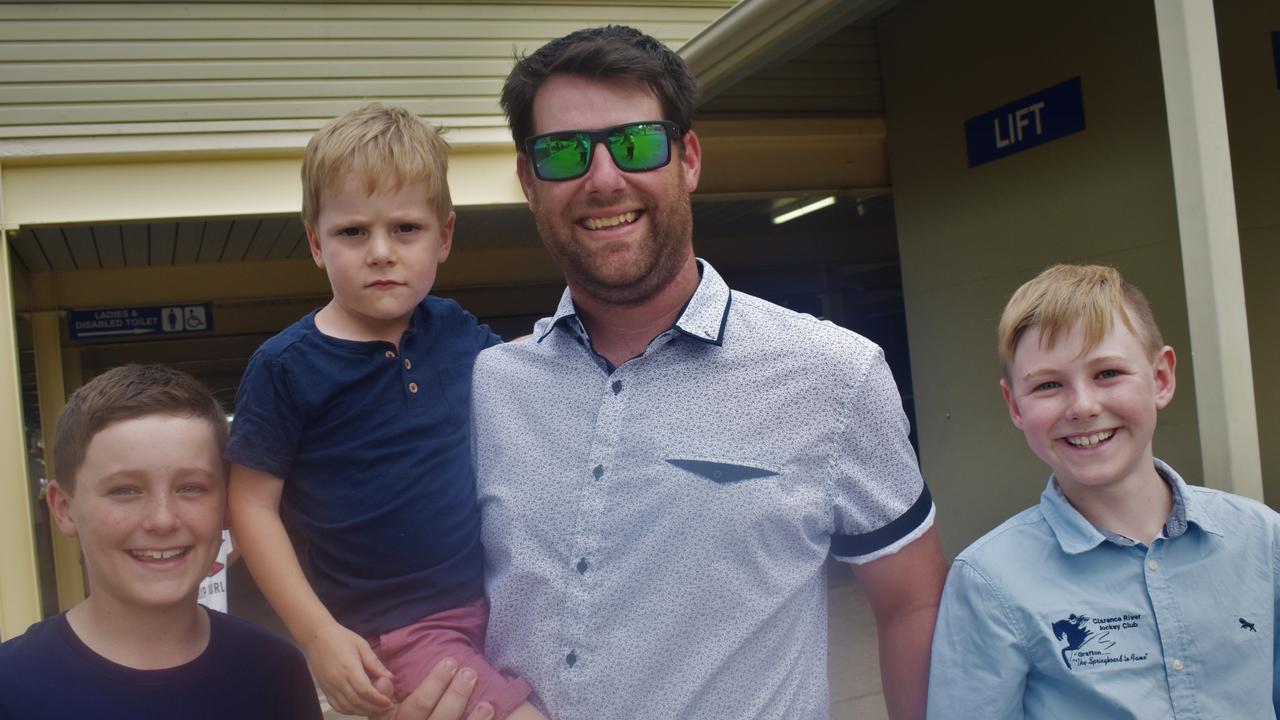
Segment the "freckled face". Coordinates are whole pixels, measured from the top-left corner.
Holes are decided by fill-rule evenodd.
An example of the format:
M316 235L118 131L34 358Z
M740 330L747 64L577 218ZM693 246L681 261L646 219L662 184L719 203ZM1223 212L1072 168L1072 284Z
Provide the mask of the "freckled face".
M205 419L166 415L151 415L115 422L97 433L89 443L84 461L76 475L74 495L68 495L57 482L50 485L49 501L55 520L64 533L78 537L82 549L93 602L124 606L157 608L193 603L200 583L217 557L225 515L225 472L213 430Z
M696 187L700 172L700 144L692 131L682 137L682 146L673 139L672 161L662 168L632 174L618 169L603 144L595 146L588 174L566 182L537 180L523 153L518 160L518 174L545 246L561 268L574 292L583 292L605 303L624 305L638 304L652 297L671 282L692 256L692 219L689 195ZM614 81L598 81L574 75L554 75L539 88L533 107L534 133L599 129L631 122L664 119L659 101L648 88Z
M405 183L397 189L386 185L369 194L362 178L354 173L339 186L322 194L315 226L306 230L314 262L327 272L334 298L317 316L317 324L324 333L350 340L386 340L397 344L416 307L433 287L438 265L446 260L450 250L455 217L452 213L441 221L428 199L428 191L424 182Z
M1040 347L1040 333L1035 327L1027 331L1016 346L1009 378L1000 382L1014 424L1023 431L1031 450L1050 466L1065 492L1080 491L1136 482L1153 471L1151 446L1158 412L1171 401L1175 387L1173 350L1166 345L1151 359L1136 336L1117 318L1102 342L1085 352L1083 333L1078 325L1049 348Z

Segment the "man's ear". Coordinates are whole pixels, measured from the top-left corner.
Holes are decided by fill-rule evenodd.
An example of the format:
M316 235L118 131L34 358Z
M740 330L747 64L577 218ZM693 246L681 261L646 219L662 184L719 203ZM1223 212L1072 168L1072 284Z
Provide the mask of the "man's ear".
M1001 378L1000 384L1002 395L1007 405L1011 420L1018 429L1022 430L1022 418L1017 405L1017 401L1009 384L1006 378Z
M527 202L531 211L536 211L533 205L534 192L533 185L537 180L533 173L528 157L522 151L516 155L516 167L517 175Z
M1154 370L1155 396L1157 409L1163 409L1172 401L1176 385L1176 355L1172 347L1166 345L1159 350L1155 359Z
M700 142L695 132L691 130L681 137L683 148L681 155L681 168L683 172L687 191L691 193L696 190L700 178L701 162L701 153Z
M310 252L317 267L323 270L325 267L319 241L314 227L306 224L305 232L308 242Z
M59 529L63 534L69 537L77 537L77 531L74 520L71 515L70 507L73 497L55 480L49 482L46 491L46 497L50 509L50 513Z

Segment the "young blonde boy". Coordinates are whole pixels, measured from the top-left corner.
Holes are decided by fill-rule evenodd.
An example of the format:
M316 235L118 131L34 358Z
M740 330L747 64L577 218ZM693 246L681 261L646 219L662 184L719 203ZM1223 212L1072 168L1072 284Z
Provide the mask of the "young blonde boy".
M334 298L265 343L251 359L239 389L227 459L232 462L230 499L235 540L257 583L298 642L332 706L347 714L374 714L409 694L437 662L449 656L477 677L472 705L488 699L499 717L541 718L526 701L529 686L492 669L481 656L487 613L469 444L471 372L477 353L501 340L453 302L429 296L438 265L449 256L455 219L447 186L447 146L437 132L403 109L373 104L348 113L320 129L306 147L302 168L304 224L314 262L327 273ZM287 520L305 544L306 574L285 530Z
M959 554L948 577L934 639L929 692L929 718L1273 718L1277 704L1276 598L1280 576L1280 520L1275 512L1252 500L1188 484L1169 466L1153 457L1152 442L1158 411L1172 402L1175 386L1175 353L1163 341L1146 298L1110 267L1058 265L1022 286L1009 301L999 324L1002 391L1014 424L1053 473L1038 505L1019 513Z
M162 366L131 365L108 370L71 394L55 430L55 462L47 500L59 530L80 541L89 588L88 597L70 610L34 625L24 634L0 646L0 718L181 718L223 720L228 718L318 720L321 715L314 686L301 654L288 642L239 619L197 605L198 587L214 561L225 525L226 470L221 455L228 435L225 414L205 387L187 375Z

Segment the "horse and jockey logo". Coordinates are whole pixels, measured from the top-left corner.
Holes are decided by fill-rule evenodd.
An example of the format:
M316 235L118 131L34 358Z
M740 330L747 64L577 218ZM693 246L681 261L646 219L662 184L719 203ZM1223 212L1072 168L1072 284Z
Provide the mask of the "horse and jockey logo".
M1113 615L1098 617L1072 613L1067 618L1051 621L1051 628L1059 645L1062 659L1067 669L1073 671L1110 667L1114 665L1148 661L1150 653L1141 649L1143 613L1122 612ZM1118 650L1114 649L1121 641L1124 645Z
M1067 645L1063 647L1061 653L1064 663L1068 669L1072 668L1067 652L1077 651L1093 639L1094 633L1085 627L1090 618L1086 616L1071 613L1067 619L1059 620L1051 624L1056 640L1067 640Z

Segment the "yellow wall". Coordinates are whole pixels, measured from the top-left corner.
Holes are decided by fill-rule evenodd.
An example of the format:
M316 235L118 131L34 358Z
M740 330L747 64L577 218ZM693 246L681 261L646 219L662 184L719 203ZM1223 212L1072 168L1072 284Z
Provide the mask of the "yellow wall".
M1280 268L1280 129L1280 98L1271 42L1271 32L1280 30L1280 4L1227 1L1215 3L1239 228L1247 307L1259 436L1265 495L1273 507L1280 499L1280 378L1272 371L1280 365L1280 325L1275 318L1280 308L1280 284L1274 280Z
M1179 385L1175 402L1162 413L1154 449L1192 482L1202 482L1188 327L1157 36L1151 3L1114 3L1097 0L1064 5L1027 5L1012 13L1006 4L985 0L960 4L936 0L905 0L881 19L880 35L887 110L886 116L923 470L936 496L943 539L952 554L1009 516L1035 502L1049 474L1010 423L999 392L994 324L1014 288L1053 262L1095 262L1115 265L1148 294L1168 342L1179 351ZM1082 76L1086 122L1085 131L973 169L967 167L963 125L965 120L1076 76Z

